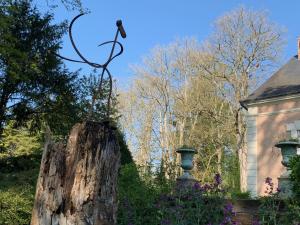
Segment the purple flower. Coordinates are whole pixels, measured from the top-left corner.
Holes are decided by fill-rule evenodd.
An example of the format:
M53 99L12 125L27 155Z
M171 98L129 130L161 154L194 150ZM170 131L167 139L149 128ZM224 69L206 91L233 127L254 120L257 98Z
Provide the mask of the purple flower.
M268 177L265 179L265 183L269 185L269 186L273 186L272 178Z
M196 182L193 187L195 190L199 190L201 187L199 182Z
M266 182L267 186L265 193L269 194L270 195L274 194L273 193L274 187L274 183L272 182L272 178L268 177L265 179L265 184Z
M215 183L216 185L220 185L222 182L221 175L218 173L217 173L214 178L215 179Z
M204 184L203 189L205 191L207 191L211 189L211 186L208 184Z
M222 223L219 225L235 225L237 224L236 221L234 221L232 217L236 215L236 214L233 210L233 204L229 202L224 206L224 217Z
M228 213L232 213L233 211L233 207L232 203L227 203L224 208L225 212Z
M260 225L260 223L258 219L255 219L252 221L252 225Z

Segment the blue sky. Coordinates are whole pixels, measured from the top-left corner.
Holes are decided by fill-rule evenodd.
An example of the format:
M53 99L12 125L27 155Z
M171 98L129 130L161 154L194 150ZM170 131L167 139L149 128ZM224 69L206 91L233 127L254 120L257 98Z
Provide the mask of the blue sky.
M120 39L123 44L125 49L124 53L113 62L110 66L110 71L117 80L119 88L126 87L132 77L129 65L140 63L143 56L147 55L154 46L161 45L166 45L177 38L194 37L200 42L204 41L212 33L212 24L219 16L242 5L253 10L267 10L270 20L284 27L287 32L285 36L287 45L283 53L283 63L297 53L297 38L300 34L300 14L299 15L300 4L300 0L289 0L283 1L277 0L250 0L246 1L230 0L209 0L205 1L197 0L129 0L108 0L104 1L98 0L83 0L83 5L91 11L91 13L80 19L74 27L74 37L80 49L86 57L97 62L102 63L107 55L107 49L100 49L96 47L99 43L113 39L116 30L115 21L121 18L128 36L126 39ZM79 12L73 11L67 11L62 7L58 7L53 11L57 22L66 19L70 21ZM60 54L73 58L78 58L71 47L68 36L64 36L63 47ZM71 70L79 69L82 65L74 63L66 63ZM38 9L45 8L45 4L46 0L38 0ZM82 71L89 71L86 67Z

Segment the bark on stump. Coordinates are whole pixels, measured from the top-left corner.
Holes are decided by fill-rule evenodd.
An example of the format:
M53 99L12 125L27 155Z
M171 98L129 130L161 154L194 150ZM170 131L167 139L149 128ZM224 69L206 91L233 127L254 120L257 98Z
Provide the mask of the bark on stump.
M120 155L119 146L114 131L107 124L95 122L86 122L75 125L72 129L67 144L48 142L45 146L41 164L32 216L31 225L115 225L117 208L116 190L118 171L120 163Z

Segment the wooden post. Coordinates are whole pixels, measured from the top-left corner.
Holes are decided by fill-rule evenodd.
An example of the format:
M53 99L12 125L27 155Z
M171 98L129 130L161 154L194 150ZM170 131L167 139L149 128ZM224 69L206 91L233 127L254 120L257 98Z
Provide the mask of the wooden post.
M50 142L46 143L43 154L37 186L34 206L32 216L31 225L115 225L117 208L116 190L118 171L120 163L120 152L117 139L113 129L106 124L95 122L86 122L75 125L72 129L67 144Z

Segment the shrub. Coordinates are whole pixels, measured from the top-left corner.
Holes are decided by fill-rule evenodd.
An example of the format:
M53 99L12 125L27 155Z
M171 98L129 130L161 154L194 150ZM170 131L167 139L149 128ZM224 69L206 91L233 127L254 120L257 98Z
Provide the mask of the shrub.
M280 189L274 190L274 184L271 178L267 177L265 182L267 186L265 193L269 195L261 198L261 204L259 208L259 221L255 221L254 225L296 225L300 224L300 207L299 202L295 201L293 198L289 199L284 199L280 198Z
M21 193L13 189L10 189L6 191L0 191L0 224L17 225L22 225L29 224L30 222L34 196L33 192L32 187L26 186L28 187L23 187L24 189Z
M230 193L230 197L233 199L251 199L251 193L248 191L244 192L238 191L234 191Z
M233 219L234 214L233 209L233 205L225 200L225 190L221 186L221 177L217 174L216 174L214 183L201 185L198 181L190 188L179 187L180 191L176 191L172 194L162 195L156 205L159 210L160 224L181 225L209 225L217 225L221 224L224 225L237 224Z
M35 153L37 154L24 155L9 157L10 156L6 157L0 158L0 164L1 172L4 173L8 173L22 171L34 169L39 167L41 158L42 157L40 153Z
M260 224L277 224L278 222L278 215L280 204L279 193L278 189L276 192L274 189L274 183L272 182L272 178L268 177L265 180L265 184L267 185L265 193L269 195L264 197L263 197L259 200L261 200L261 204L259 208L259 216Z
M236 224L232 218L234 214L232 204L228 202L224 198L226 194L225 190L221 188L221 177L218 175L215 176L215 182L211 184L201 184L197 182L191 187L177 187L173 190L159 186L155 183L155 179L142 179L138 174L138 170L131 165L122 166L121 175L119 179L119 200L118 225L151 225L155 224L160 225L166 224L173 225L209 225L223 225Z
M155 199L158 197L158 193L157 189L152 182L152 179L143 179L139 176L139 172L134 163L124 165L121 169L118 182L118 197L119 201L118 216L118 225L127 225L132 224L136 225L149 224L156 224L157 220L156 216L157 214L157 210L154 206Z
M294 157L290 160L289 166L291 170L291 179L293 183L293 192L296 199L300 204L300 157L299 155Z
M34 194L39 170L37 164L37 167L29 170L20 171L8 173L0 173L0 224L17 225L24 225L30 223L32 208L34 200Z

